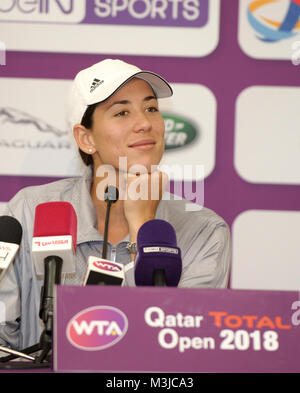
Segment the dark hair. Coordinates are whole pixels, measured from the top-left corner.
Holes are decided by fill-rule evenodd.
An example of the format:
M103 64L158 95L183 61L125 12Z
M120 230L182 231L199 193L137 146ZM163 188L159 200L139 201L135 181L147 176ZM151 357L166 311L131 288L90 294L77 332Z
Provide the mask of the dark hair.
M82 118L81 123L85 128L90 129L92 128L93 124L93 115L98 103L96 103L88 106ZM92 165L93 167L93 160L91 155L84 152L79 148L79 153L85 165L89 166Z

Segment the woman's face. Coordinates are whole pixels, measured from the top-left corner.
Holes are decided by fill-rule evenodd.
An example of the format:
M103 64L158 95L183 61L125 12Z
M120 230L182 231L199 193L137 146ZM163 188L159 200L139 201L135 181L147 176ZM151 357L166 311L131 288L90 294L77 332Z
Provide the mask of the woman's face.
M94 144L100 164L112 165L114 168L119 169L119 157L126 157L128 172L132 165L138 164L146 167L148 174L151 169L151 165L156 165L160 162L164 149L164 122L158 108L158 102L149 84L143 80L135 78L128 82L123 86L107 100L96 107L93 116L93 125L91 134Z

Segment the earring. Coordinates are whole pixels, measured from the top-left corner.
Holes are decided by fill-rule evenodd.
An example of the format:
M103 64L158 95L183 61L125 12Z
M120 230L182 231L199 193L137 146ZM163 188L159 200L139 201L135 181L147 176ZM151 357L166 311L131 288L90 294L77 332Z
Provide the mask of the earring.
M91 149L90 147L88 150L89 153L92 153L93 151L92 147Z

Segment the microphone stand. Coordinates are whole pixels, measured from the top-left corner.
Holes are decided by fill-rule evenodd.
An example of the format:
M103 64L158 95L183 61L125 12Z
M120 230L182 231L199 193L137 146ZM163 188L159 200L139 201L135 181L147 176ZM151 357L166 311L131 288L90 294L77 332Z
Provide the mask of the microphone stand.
M12 359L15 359L13 358L17 357L23 358L27 360L35 361L35 358L24 353L20 352L17 351L12 349L0 346L0 351L3 352L8 353L12 355ZM11 356L7 356L7 358L9 357Z
M107 207L105 221L104 235L103 239L102 256L103 259L106 259L107 253L108 234L108 228L109 220L110 210L112 203L111 201L107 201L106 199Z
M59 256L48 256L45 260L45 272L44 285L41 292L41 299L39 316L43 320L45 328L40 337L40 342L30 347L26 348L20 352L12 350L8 348L0 348L4 352L10 353L12 355L0 358L0 363L7 362L17 358L22 357L34 361L34 364L6 365L0 368L10 369L19 368L29 368L50 367L50 361L48 355L52 347L53 315L54 317L53 300L54 285L59 285L61 280L61 273L63 261ZM37 351L41 351L37 357L28 356L29 354ZM47 362L43 363L45 359Z
M166 277L165 270L163 269L154 269L153 274L153 286L165 287L167 286L166 281Z
M118 188L117 188L113 186L108 186L105 191L104 198L105 202L107 203L107 207L105 221L104 236L103 241L102 254L102 258L106 260L107 253L108 233L108 228L110 211L111 205L117 201L119 197L119 193Z
M53 320L54 315L53 302L53 297L54 285L59 285L61 281L61 274L63 261L61 257L55 256L48 256L45 260L45 278L44 287L42 288L41 301L40 311L39 316L43 321L45 326L44 330L41 335L40 340L40 348L42 351L38 359L38 362L41 363L45 360L52 347L52 342Z

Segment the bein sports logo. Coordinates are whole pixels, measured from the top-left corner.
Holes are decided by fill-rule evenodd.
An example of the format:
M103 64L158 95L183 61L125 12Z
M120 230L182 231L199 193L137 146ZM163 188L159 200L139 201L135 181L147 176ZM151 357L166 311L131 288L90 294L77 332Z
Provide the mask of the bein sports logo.
M278 4L283 10L284 5L287 5L287 10L284 17L278 20L265 16L258 15L256 11L273 3L278 3L278 0L252 0L249 5L247 12L248 21L252 27L258 34L258 38L262 41L269 43L276 42L293 37L300 33L300 0L290 0L282 1Z
M69 342L78 349L90 351L101 350L105 349L114 345L124 337L128 328L128 320L124 313L116 308L108 306L97 306L85 309L74 316L69 322L67 326L66 333Z
M209 12L209 0L90 0L86 1L82 0L1 0L0 7L0 20L7 21L24 22L61 23L94 24L100 25L104 24L117 25L170 26L183 27L202 27L207 24Z

